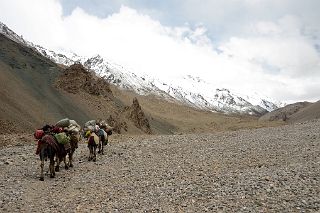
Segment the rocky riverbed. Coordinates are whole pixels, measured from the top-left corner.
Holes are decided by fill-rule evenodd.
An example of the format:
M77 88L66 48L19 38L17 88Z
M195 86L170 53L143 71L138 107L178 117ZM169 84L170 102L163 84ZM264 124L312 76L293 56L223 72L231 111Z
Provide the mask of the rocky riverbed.
M98 155L97 162L87 162L88 151L85 143L81 143L75 154L75 160L74 167L68 170L62 169L56 174L56 178L50 179L47 174L44 181L39 181L40 163L35 153L35 145L26 145L12 142L0 148L0 212L162 212L320 212L320 119L310 122L273 128L268 128L211 134L156 136L122 136L112 135L104 155ZM24 137L13 137L19 140Z

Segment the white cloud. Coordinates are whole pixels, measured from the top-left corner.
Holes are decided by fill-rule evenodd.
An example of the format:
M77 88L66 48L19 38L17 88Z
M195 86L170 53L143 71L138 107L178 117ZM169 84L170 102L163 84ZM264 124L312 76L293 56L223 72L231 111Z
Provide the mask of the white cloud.
M46 1L36 0L27 1L19 0L15 0L11 1L0 1L0 20L6 24L15 31L19 34L24 36L26 39L40 43L42 45L46 45L59 42L64 39L62 17L62 8L59 2L55 0L44 0Z
M303 35L301 30L304 25L298 17L290 15L284 15L275 21L265 20L252 21L243 26L243 33L233 35L230 39L226 38L223 43L214 44L207 34L206 26L202 24L194 26L186 25L175 27L164 26L160 22L129 7L122 6L120 11L102 19L89 14L80 8L76 8L69 16L62 16L62 8L58 0L33 0L30 6L30 1L18 0L0 2L0 20L32 42L36 43L55 50L67 49L73 51L80 55L91 56L98 53L105 57L137 72L167 77L184 74L191 74L200 76L220 87L225 87L246 93L256 91L282 101L315 100L320 99L320 94L314 90L320 91L320 57L311 40ZM253 7L257 4L265 1L249 0L246 6ZM224 16L220 9L216 8L220 18ZM237 4L241 1L234 0Z

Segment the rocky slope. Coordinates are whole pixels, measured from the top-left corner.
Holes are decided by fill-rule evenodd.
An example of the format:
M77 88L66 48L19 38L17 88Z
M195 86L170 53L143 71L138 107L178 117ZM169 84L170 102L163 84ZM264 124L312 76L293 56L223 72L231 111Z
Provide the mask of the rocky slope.
M316 119L320 117L320 111L319 102L315 103L305 102L298 102L296 103L290 104L286 106L273 111L268 113L264 115L259 118L259 121L275 121L280 120L290 122L296 122L309 120Z
M313 103L303 108L297 112L292 115L289 120L291 122L303 122L314 119L319 119L320 117L320 101Z
M11 130L20 132L33 130L45 122L54 122L66 116L75 117L81 123L85 121L90 117L88 112L84 111L67 97L53 86L55 80L61 73L61 69L54 63L33 50L17 43L0 34L0 69L1 73L0 78L0 118L1 116L0 132ZM15 125L6 126L7 123L12 123Z
M149 212L320 212L320 120L311 122L274 128L268 128L212 134L198 134L190 135L123 137L112 135L104 156L99 155L96 163L87 161L88 150L85 144L81 144L75 155L75 167L67 171L62 169L53 180L46 176L44 182L39 181L39 162L38 157L34 155L35 145L26 145L21 136L16 137L7 135L0 138L11 140L20 146L8 146L0 149L0 212L41 212L48 211L57 212L61 211L92 212L126 212L130 211Z
M307 106L311 104L312 103L306 102L297 102L299 103L290 104L286 106L273 111L266 114L260 117L259 120L263 121L268 120L268 121L281 120L285 121L290 118L290 116Z
M70 93L76 94L82 91L92 95L107 97L111 98L113 96L108 82L101 78L98 78L87 70L80 64L74 64L66 68L63 72L57 79L55 84L57 87L62 89Z

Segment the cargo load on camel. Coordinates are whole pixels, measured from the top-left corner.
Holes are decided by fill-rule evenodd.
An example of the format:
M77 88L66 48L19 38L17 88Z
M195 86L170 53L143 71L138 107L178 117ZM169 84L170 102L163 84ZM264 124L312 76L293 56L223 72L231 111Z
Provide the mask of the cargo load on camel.
M72 120L68 118L63 118L65 119L62 119L55 124L56 127L60 127L69 132L72 132L79 133L81 129L81 126L74 120Z
M71 120L67 118L63 118L54 125L49 125L47 124L40 129L37 129L34 133L34 137L37 141L38 145L37 146L36 154L40 156L41 164L41 171L40 180L44 180L43 171L43 167L44 161L47 157L50 158L50 177L55 177L55 172L59 171L59 166L61 161L64 161L66 170L70 167L73 167L73 155L74 151L78 148L78 143L80 139L80 134L81 128L79 124L75 120ZM54 171L52 170L54 159L57 164ZM68 163L66 160L66 156L68 156Z
M107 124L108 123L104 120L99 119L97 120L93 120L87 121L84 125L83 129L84 137L88 139L89 157L89 161L91 160L95 161L96 159L96 148L98 145L98 153L103 155L104 153L104 146L108 144L108 136L112 134L113 127Z

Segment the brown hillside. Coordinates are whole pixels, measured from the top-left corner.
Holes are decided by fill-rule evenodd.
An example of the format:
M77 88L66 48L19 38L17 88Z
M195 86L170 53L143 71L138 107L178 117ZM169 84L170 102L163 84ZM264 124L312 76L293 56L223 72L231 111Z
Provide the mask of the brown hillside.
M320 117L320 101L317 102L312 104L311 104L307 106L291 116L289 120L289 122L293 123L298 122L302 122L315 119L319 119Z
M278 121L276 120L284 121L288 121L293 115L301 110L306 107L310 105L312 103L306 102L296 102L298 103L291 104L268 113L264 115L259 118L259 121Z
M288 123L304 122L309 120L318 119L320 118L320 101L319 101L315 103L305 102L300 102L288 105L284 107L271 112L266 114L258 119L260 120L258 121L271 121L282 120L287 122Z
M64 117L76 118L81 122L83 122L91 117L87 112L82 110L54 87L53 84L57 76L61 74L61 69L49 60L32 50L14 42L0 34L0 83L0 123L0 132L14 131L23 132L32 130L48 122L54 122Z

